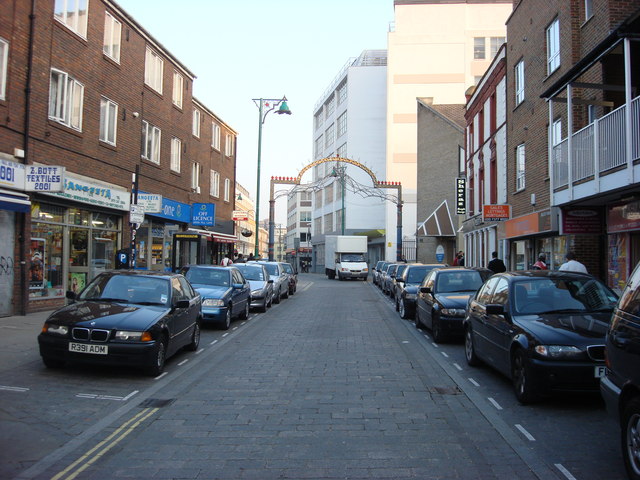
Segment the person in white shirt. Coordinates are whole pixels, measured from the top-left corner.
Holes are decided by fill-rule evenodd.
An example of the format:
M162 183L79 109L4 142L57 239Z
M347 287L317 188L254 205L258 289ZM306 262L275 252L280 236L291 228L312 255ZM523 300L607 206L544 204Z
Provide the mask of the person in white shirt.
M222 259L221 264L223 266L228 266L232 264L233 264L233 262L230 258L229 255L224 255L226 256Z
M581 263L576 260L573 252L568 252L565 256L566 262L560 266L559 271L569 271L583 273L588 273L586 267Z

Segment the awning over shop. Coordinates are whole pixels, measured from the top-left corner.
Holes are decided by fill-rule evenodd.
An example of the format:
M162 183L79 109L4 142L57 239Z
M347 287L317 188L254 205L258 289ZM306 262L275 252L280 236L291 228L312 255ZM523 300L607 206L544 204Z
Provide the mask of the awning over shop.
M420 224L417 230L417 234L420 235L438 237L444 237L455 236L455 232L447 202L445 199L428 218Z
M31 206L30 197L20 192L8 190L0 189L0 209L24 213L29 213Z
M189 229L187 233L197 233L202 235L207 236L219 243L234 243L240 241L236 235L227 234L205 230L199 229Z

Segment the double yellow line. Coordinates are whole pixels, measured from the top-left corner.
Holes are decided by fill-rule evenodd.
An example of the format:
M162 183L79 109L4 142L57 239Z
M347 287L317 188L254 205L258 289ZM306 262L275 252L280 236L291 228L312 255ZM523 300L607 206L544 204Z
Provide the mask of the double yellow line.
M59 480L63 478L67 480L72 480L104 455L135 429L143 422L157 412L159 408L145 408L140 412L123 424L104 440L83 455L77 460L62 471L55 475L51 480Z

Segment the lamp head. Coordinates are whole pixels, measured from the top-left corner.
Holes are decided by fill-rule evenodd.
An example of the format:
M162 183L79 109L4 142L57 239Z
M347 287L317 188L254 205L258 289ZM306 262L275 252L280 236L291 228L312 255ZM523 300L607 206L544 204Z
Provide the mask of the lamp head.
M292 113L287 104L287 100L286 97L284 97L279 107L279 109L275 112L278 114L284 114L291 115Z

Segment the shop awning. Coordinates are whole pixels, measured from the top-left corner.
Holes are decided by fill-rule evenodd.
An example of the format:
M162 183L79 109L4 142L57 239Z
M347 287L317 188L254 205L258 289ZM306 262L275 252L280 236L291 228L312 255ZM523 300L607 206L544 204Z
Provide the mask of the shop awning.
M0 189L0 209L24 213L29 213L31 206L31 204L29 196L20 192L8 190Z
M444 200L429 217L418 226L417 233L419 236L421 233L425 236L434 237L446 237L455 236L455 232L453 224L446 199Z
M187 233L197 233L209 237L215 241L219 243L234 243L240 241L236 235L227 234L205 230L199 229L189 229Z

